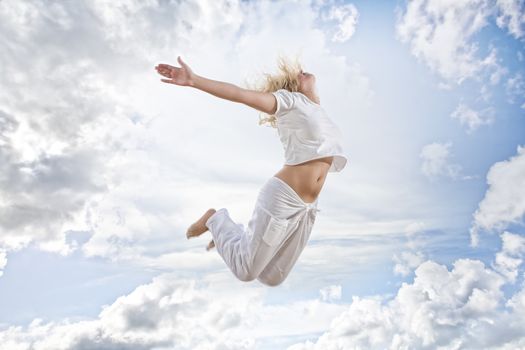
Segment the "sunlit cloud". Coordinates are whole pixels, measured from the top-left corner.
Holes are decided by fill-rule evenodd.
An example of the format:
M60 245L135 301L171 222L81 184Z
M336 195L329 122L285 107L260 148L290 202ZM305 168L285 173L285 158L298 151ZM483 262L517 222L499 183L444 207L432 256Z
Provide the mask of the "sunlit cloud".
M525 188L525 147L517 146L517 153L508 160L495 163L488 172L487 179L488 189L473 215L473 223L470 230L471 236L471 243L476 246L479 238L478 235L480 230L502 230L512 223L523 223L523 217L525 214L525 192L520 189Z
M524 229L525 147L523 140L523 47L524 9L521 0L448 2L419 0L397 5L385 2L301 1L117 1L65 2L0 0L0 79L0 294L3 306L16 305L0 316L0 344L12 349L161 348L263 349L400 348L485 348L504 349L525 348ZM260 185L282 167L282 148L276 130L258 126L258 111L191 89L162 83L153 68L158 63L175 64L178 54L200 75L240 85L275 70L275 59L278 54L299 55L308 71L315 72L323 108L342 129L350 160L344 172L329 175L319 198L320 213L307 246L286 281L276 289L236 280L215 250L205 251L209 234L188 241L184 234L186 227L209 208L227 207L237 223L248 223ZM96 291L88 310L80 305L78 290L90 287ZM73 287L60 272L74 270L80 282ZM56 265L46 266L34 251L57 258ZM60 305L54 315L42 305ZM108 281L119 284L127 286L113 291ZM144 274L153 279L137 281L135 274ZM41 279L26 278L43 271Z

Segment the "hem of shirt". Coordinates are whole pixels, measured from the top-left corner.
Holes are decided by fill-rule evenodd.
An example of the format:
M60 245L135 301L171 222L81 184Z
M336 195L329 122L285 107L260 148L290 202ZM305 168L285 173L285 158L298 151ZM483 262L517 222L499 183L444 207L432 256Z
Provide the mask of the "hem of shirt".
M302 161L300 161L296 163L284 163L285 165L289 165L293 166L294 165L298 165L309 161L327 157L334 156L338 156L342 157L346 159L345 166L348 161L348 156L345 154L341 154L341 153L339 154L335 154L323 155L318 157L312 158ZM340 169L342 170L344 167ZM332 163L333 165L333 162Z

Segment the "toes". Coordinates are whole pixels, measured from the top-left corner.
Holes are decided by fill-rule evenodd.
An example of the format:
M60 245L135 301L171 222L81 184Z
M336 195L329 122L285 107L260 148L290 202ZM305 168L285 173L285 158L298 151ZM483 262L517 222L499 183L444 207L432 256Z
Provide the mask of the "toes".
M214 246L215 248L215 244L213 240L211 240L206 248L207 251L211 250Z
M194 231L194 227L193 225L187 230L186 235L188 240L189 239L193 237L197 236Z

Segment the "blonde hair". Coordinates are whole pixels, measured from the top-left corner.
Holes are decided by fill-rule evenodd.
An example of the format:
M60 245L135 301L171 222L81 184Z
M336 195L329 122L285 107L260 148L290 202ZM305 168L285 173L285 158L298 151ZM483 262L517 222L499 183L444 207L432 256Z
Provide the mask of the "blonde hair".
M257 91L266 92L274 92L280 89L285 89L291 92L297 92L299 88L299 78L298 76L302 69L302 66L297 56L293 61L282 55L279 55L277 62L279 73L275 74L261 73L265 76L265 80L261 83L256 83L252 89ZM259 125L266 123L270 124L271 127L276 128L276 116L261 112L259 115Z

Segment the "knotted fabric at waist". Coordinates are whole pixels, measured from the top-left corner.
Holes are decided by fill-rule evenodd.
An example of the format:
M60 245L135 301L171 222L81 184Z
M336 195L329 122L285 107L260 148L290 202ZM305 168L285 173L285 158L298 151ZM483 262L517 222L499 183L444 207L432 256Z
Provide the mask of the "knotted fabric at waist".
M296 193L294 189L283 180L273 175L265 184L261 189L259 196L262 198L266 198L273 202L267 207L272 207L282 217L286 217L290 218L298 215L302 216L301 213L306 213L310 216L315 218L315 215L322 210L317 207L318 201L317 199L311 203L304 202L304 200Z

